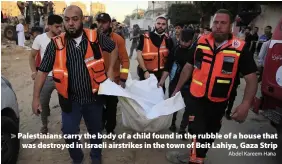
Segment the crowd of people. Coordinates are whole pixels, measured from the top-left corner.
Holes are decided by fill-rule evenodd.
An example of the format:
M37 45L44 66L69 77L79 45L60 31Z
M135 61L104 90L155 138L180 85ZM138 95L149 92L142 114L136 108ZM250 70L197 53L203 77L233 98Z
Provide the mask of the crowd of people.
M257 68L249 41L260 40L268 41L271 34L267 33L258 38L256 28L251 35L248 28L240 32L245 34L245 39L241 39L230 32L233 17L229 11L224 9L219 10L215 13L212 27L194 29L181 23L175 23L173 32L169 33L167 29L167 17L157 17L154 29L141 34L139 25L134 25L131 36L122 32L120 26L116 20L112 20L110 15L106 13L99 14L96 19L97 24L93 24L88 28L83 28L83 13L79 7L72 5L65 9L63 18L57 15L49 15L48 20L48 31L37 36L33 43L32 50L29 60L32 73L31 77L35 81L34 86L32 108L34 115L41 115L42 123L41 133L48 133L48 117L50 113L49 102L53 91L57 89L59 102L62 110L62 133L67 134L74 134L79 133L80 120L83 116L89 133L94 134L101 133L104 128L107 134L115 134L117 105L118 101L117 96L102 96L97 94L100 84L108 78L124 88L125 86L129 71L130 60L135 49L137 54L139 80L148 79L152 74L156 76L158 82L157 86L163 88L164 92L168 91L169 97L173 97L177 92L181 92L186 106L179 130L176 124L177 112L173 114L173 119L169 130L181 134L189 133L195 134L218 133L221 129L223 115L240 123L245 121L257 90L258 83L256 74ZM189 164L203 164L209 148L192 148L189 159ZM231 112L235 100L237 87L240 83L240 75L246 80L246 86L242 102ZM80 148L69 148L69 154L75 164L82 163L84 155ZM90 154L93 164L102 163L101 148L92 148ZM212 139L195 138L192 142L207 143L214 143ZM129 38L132 43L129 56L127 52L124 38ZM91 144L102 144L102 139L90 139ZM66 139L65 142L69 144L80 141L73 139ZM165 81L169 76L169 88L165 88Z

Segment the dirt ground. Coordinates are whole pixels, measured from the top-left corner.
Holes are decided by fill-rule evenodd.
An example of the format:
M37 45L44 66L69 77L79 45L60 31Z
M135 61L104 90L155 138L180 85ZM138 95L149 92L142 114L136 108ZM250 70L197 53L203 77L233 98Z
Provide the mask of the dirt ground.
M33 86L33 82L30 76L31 72L29 68L28 57L30 51L19 47L12 43L8 43L2 40L1 57L2 57L1 62L2 75L6 77L12 84L17 96L20 110L20 132L33 134L38 133L41 127L41 122L40 118L32 114L31 106ZM104 164L155 164L156 162L162 164L170 164L165 158L166 152L174 149L103 149L103 156ZM33 149L25 149L21 148L18 161L18 164L29 164L33 163L46 164L66 164L71 163L71 161L67 150L53 149L41 149L37 148ZM248 120L244 124L240 125L232 121L223 120L223 126L221 133L235 132L250 133L258 134L256 133L275 132L273 128L270 126L268 121L261 117L250 112ZM271 164L279 163L270 157L229 157L228 154L229 151L225 149L211 149L208 154L207 163L210 164L238 163L245 164L245 163L252 164L262 164L266 163ZM51 110L51 115L49 118L49 133L57 134L61 134L61 113L56 94L54 91L50 104ZM119 143L123 143L132 142L136 144L145 142L150 143L158 142L161 143L188 143L188 141L176 140L154 140L119 140L114 142ZM123 127L121 120L121 112L118 110L117 119L117 124L116 131L118 134L123 132L132 133L132 131ZM37 144L41 142L46 143L64 143L64 140L21 140L21 143L33 143ZM238 105L242 98L245 84L243 82L239 90L238 99L234 105ZM131 59L131 70L136 78L136 60ZM84 149L86 163L90 163L89 149ZM86 128L82 119L81 126L81 133L87 132ZM179 124L183 112L182 110L178 116L177 126ZM129 51L130 44L127 40L127 48ZM239 144L242 140L231 141ZM181 149L182 152L188 152L188 149ZM166 128L162 133L167 133L169 132ZM113 141L104 141L108 143Z

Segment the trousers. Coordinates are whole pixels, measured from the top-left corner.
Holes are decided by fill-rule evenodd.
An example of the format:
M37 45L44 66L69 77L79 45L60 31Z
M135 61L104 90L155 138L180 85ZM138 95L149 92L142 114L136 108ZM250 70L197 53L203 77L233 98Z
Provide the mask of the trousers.
M215 134L219 132L221 128L222 117L224 116L226 107L227 107L227 100L226 102L218 103L212 102L205 98L196 98L192 96L188 96L189 106L189 110L192 110L193 117L194 119L189 120L189 126L188 130L191 134L195 134L197 136L193 141L195 145L197 141L198 142L202 144L208 143L212 144L214 141L214 139L205 139L199 138L198 134L207 134L205 133L211 134L211 133ZM195 146L190 154L190 162L199 163L203 162L206 155L208 151L208 148L196 148Z
M103 125L108 133L113 132L116 126L116 116L117 110L118 98L115 96L105 96L105 108L103 110Z
M52 77L50 76L48 76L44 84L40 94L40 101L42 108L41 118L43 126L47 126L48 122L48 116L50 116L50 107L49 105L52 93L55 89L55 84Z
M62 131L64 135L67 134L78 134L80 131L80 124L82 116L83 116L87 129L90 135L98 135L98 133L101 133L102 129L102 121L103 103L97 101L93 103L89 104L81 104L73 101L71 102L72 110L72 111L68 113L62 111ZM71 159L72 157L73 163L79 163L83 161L84 155L81 148L77 147L77 144L80 144L80 141L77 139L65 139L66 144L70 144L75 143L75 148L70 148L68 149ZM98 148L92 148L90 154L92 161L101 161L101 155L102 149ZM101 139L95 138L97 139L90 139L90 143L93 144L100 144L102 143L102 139Z
M180 126L181 131L182 130L186 129L187 125L188 127L189 117L189 112L188 107L189 107L187 99L188 98L188 94L190 94L189 87L188 88L182 89L181 92L182 96L184 100L185 105L185 107L186 105L185 110L183 114L182 119ZM172 81L169 85L169 97L171 97L171 96L174 91L177 84L173 83ZM174 112L173 115L172 124L170 125L174 126L175 126L175 125L177 118L177 113L179 112Z

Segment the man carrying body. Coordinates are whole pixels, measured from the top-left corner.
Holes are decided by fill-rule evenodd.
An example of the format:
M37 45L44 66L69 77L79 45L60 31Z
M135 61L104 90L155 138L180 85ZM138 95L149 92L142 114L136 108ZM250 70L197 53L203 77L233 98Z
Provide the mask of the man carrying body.
M180 76L180 74L183 68L187 61L188 56L193 55L195 50L195 49L191 47L192 41L194 34L195 33L191 30L184 30L180 32L179 44L175 47L174 48L173 53L169 54L168 60L165 66L165 70L159 83L158 82L158 86L163 86L167 77L170 76L169 91L169 97L172 97L171 96L174 91ZM188 122L189 114L188 109L189 111L189 106L187 103L186 106L185 111L183 115L180 127L179 134L185 134L186 132L185 128L186 129ZM177 128L176 127L176 123L177 113L179 112L175 112L173 115L172 123L169 129L173 132L176 132ZM181 92L185 102L186 103L187 95L190 93L186 91L189 87L189 82L185 85L186 86L182 88L183 92Z
M150 77L150 73L153 73L159 81L161 78L167 58L173 47L171 38L168 38L167 34L165 32L167 25L167 19L163 17L160 17L156 19L155 29L153 32L145 33L146 34L140 36L140 42L137 49L137 58L139 65L137 69L138 69L138 74L140 78L140 80L144 80ZM163 88L165 92L165 88L163 87Z
M129 70L129 61L128 56L125 45L125 41L121 36L114 32L113 32L111 26L110 28L111 23L111 19L108 13L102 13L97 16L98 27L98 31L109 37L110 39L114 41L117 47L118 51L118 59L115 64L114 71L115 82L120 85L124 88L125 87L125 83L127 79ZM104 125L108 134L113 133L116 126L116 117L118 98L115 96L105 96L106 98L106 105L105 103L106 109L104 110L103 117ZM103 56L106 68L106 72L108 68L109 67L110 57L108 53L107 52L103 52Z
M50 42L52 38L61 34L62 28L62 26L63 18L57 15L50 15L48 18L48 24L49 32L38 35L35 39L32 46L32 50L30 55L29 58L29 62L32 73L31 77L34 81L35 79L40 62L43 59L45 51L47 46ZM50 109L49 105L51 96L52 93L55 88L55 84L53 80L53 76L52 72L50 72L47 77L40 94L40 101L42 109L41 118L43 127L41 129L41 133L46 134L47 134L48 130L48 116L50 116Z
M114 42L104 35L98 34L96 30L83 29L83 14L81 9L77 6L71 5L66 8L64 12L64 24L66 32L58 36L53 38L47 47L41 64L35 80L32 107L34 114L38 115L38 113L42 111L39 99L40 92L49 72L53 70L53 77L59 97L59 101L62 111L62 131L64 135L71 135L79 133L79 127L82 115L89 133L97 136L102 130L102 117L104 100L103 97L97 94L100 83L104 82L107 78L107 76L112 80L114 79L113 72L114 64L118 57ZM81 149L76 146L73 148L68 148L69 152L74 164L79 164L83 162L84 155ZM102 162L100 148L92 148L90 155L92 160L92 164L101 164ZM101 50L111 53L110 58L111 58L107 75L105 69ZM76 145L79 143L78 139L65 139L66 143ZM96 138L98 139L90 139L90 144L101 144L103 140Z
M198 134L214 134L219 132L221 128L221 121L225 111L234 82L238 72L242 73L246 81L246 85L242 103L235 109L232 115L232 119L240 123L244 122L248 114L249 109L251 108L252 102L257 90L257 78L255 73L257 70L254 60L245 46L245 42L238 39L233 36L230 31L232 22L232 18L231 14L228 10L222 9L217 11L214 17L211 35L203 35L198 41L196 50L193 56L188 61L184 67L180 76L180 79L173 94L174 95L179 91L188 79L192 80L190 88L191 97L189 99L189 110L192 110L194 119L189 120L189 127L191 133L197 136L194 140L193 138L194 146L198 141L201 145L207 143L211 144L215 141L211 139L204 139L198 138ZM190 154L189 164L203 164L208 148L198 148L194 147Z

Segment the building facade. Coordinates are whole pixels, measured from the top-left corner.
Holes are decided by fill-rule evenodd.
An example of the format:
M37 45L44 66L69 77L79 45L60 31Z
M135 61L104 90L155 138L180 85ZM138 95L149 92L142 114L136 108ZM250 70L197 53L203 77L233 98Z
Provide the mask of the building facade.
M67 6L68 5L64 2L66 1L54 1L53 4L54 14L61 15L63 15L64 11L64 10Z
M106 12L106 8L104 4L97 2L96 3L92 3L90 8L91 14L91 15L95 15L100 12Z

